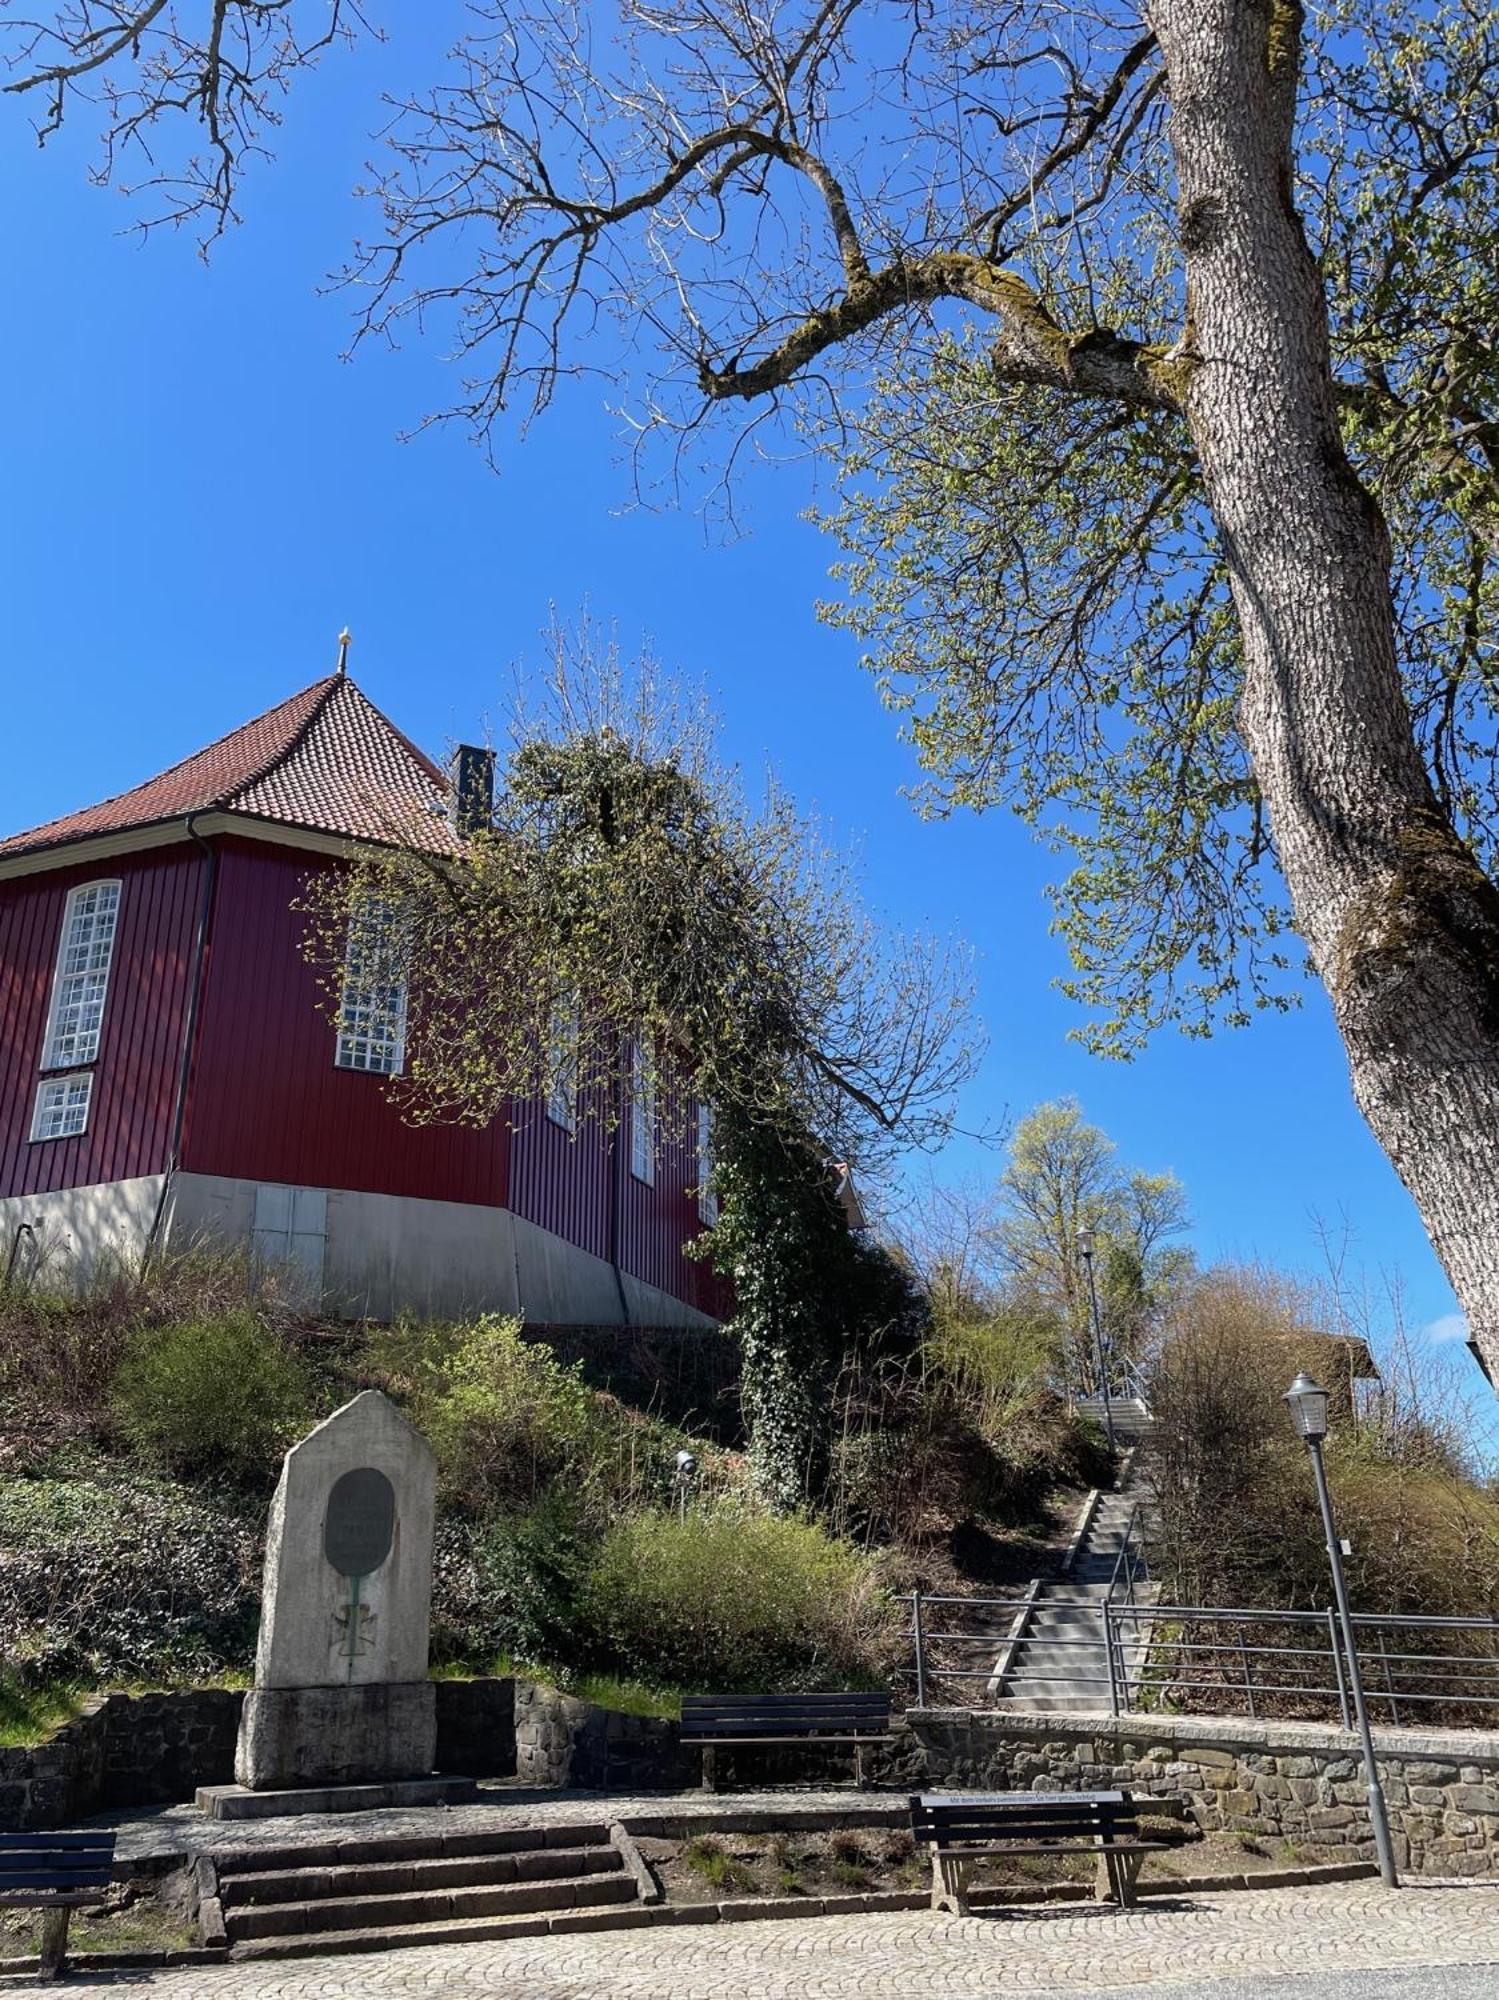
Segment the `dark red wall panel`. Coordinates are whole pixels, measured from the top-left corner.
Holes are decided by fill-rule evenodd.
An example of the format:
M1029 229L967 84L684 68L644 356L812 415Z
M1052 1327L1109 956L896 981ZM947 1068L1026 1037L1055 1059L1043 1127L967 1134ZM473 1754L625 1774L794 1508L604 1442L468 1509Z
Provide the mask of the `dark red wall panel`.
M0 1196L45 1192L163 1172L167 1164L205 862L198 848L185 844L0 882ZM78 883L119 879L121 900L87 1130L76 1137L29 1143L46 1019L67 894Z
M304 961L300 946L306 920L292 907L312 869L329 866L290 849L232 838L223 841L198 1044L189 1100L182 1166L204 1174L498 1206L506 1206L509 1130L502 1119L481 1130L459 1125L411 1126L404 1122L381 1077L335 1068L335 1031L321 1003L316 969Z
M629 1112L611 1140L609 1121L596 1106L583 1108L576 1137L548 1118L542 1106L517 1112L511 1154L510 1205L516 1213L601 1258L618 1262L622 1270L715 1317L726 1317L730 1292L708 1265L685 1255L684 1245L702 1231L694 1189L697 1175L695 1117L682 1094L673 1092L659 1125L654 1186L632 1175Z
M515 1213L602 1259L611 1256L611 1150L607 1123L593 1108L583 1107L576 1136L552 1121L540 1104L516 1109L511 1155L509 1204Z

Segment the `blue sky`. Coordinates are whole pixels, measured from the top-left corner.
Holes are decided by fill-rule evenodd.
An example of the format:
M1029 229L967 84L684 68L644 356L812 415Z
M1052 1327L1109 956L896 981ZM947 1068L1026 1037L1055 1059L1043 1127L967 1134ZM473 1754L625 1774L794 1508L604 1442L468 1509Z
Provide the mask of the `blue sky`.
M615 621L626 644L649 634L667 664L708 682L723 710L726 750L752 772L770 760L795 793L862 849L871 904L895 923L962 935L977 949L989 1058L963 1109L969 1127L992 1125L1044 1098L1074 1093L1133 1165L1175 1171L1187 1185L1199 1254L1319 1268L1318 1217L1374 1282L1399 1274L1412 1320L1452 1334L1454 1303L1406 1195L1353 1108L1342 1051L1316 986L1299 1013L1201 1044L1170 1034L1130 1066L1093 1059L1066 1038L1078 1015L1051 985L1063 967L1041 890L1061 866L1001 815L923 825L900 796L913 768L848 641L815 622L832 546L798 517L811 495L806 467L762 468L744 489L740 539L728 541L690 510L634 513L603 386L573 391L522 443L508 439L499 478L457 430L397 436L452 391L436 346L341 361L349 301L319 288L350 242L377 88L430 59L401 41L330 65L291 100L276 163L253 174L245 221L204 266L187 237L137 243L122 198L86 186L84 131L40 154L11 101L0 118L0 214L10 287L0 329L5 402L5 531L0 549L0 824L23 827L134 783L331 668L339 626L352 626L355 678L405 730L435 750L501 711L512 664L532 652L551 605ZM943 1169L997 1169L998 1160L960 1141Z

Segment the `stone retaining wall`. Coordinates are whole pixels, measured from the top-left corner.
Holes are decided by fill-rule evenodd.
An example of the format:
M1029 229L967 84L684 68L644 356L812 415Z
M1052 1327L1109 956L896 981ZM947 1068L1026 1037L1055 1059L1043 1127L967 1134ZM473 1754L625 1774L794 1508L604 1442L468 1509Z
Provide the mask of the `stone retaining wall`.
M539 1787L576 1787L625 1791L675 1789L696 1782L696 1762L680 1748L678 1723L666 1719L636 1716L602 1708L545 1686L518 1680L515 1685L516 1773L522 1780Z
M233 1783L235 1751L243 1693L237 1690L193 1689L131 1694L112 1692L90 1698L79 1716L40 1745L0 1748L0 1830L38 1830L66 1825L114 1809L189 1801L199 1786ZM508 1678L437 1681L438 1768L480 1777L511 1775L516 1767L512 1683Z
M878 1782L916 1788L1007 1790L1123 1789L1184 1798L1203 1831L1234 1830L1321 1850L1336 1861L1374 1859L1359 1739L1351 1732L1307 1723L1138 1715L1120 1718L956 1710L909 1711L873 1772ZM1377 1728L1375 1738L1398 1864L1412 1872L1445 1877L1499 1873L1499 1735Z

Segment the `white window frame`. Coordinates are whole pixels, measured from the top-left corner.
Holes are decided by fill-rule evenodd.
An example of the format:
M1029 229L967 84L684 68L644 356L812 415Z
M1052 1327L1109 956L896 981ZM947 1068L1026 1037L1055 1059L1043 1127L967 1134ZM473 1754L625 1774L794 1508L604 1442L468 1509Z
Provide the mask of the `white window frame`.
M713 1117L711 1105L700 1100L696 1108L696 1150L697 1202L699 1219L706 1226L715 1225L719 1214L719 1200L712 1181L713 1169Z
M655 1136L656 1113L654 1064L652 1043L649 1036L635 1036L631 1042L630 1104L631 1120L631 1170L633 1177L648 1186L654 1186L656 1181Z
M94 1074L92 1069L42 1077L38 1085L29 1137L29 1143L47 1143L78 1136L86 1132L91 1103ZM51 1121L54 1111L61 1113L54 1129L44 1129ZM71 1122L72 1113L76 1113L76 1122Z
M408 982L404 979L387 987L388 1001L382 1002L374 998L375 989L367 982L361 985L354 937L347 945L335 1047L335 1067L351 1072L386 1077L396 1077L404 1073L408 991Z
M118 928L123 883L117 877L76 884L69 892L64 909L39 1068L44 1072L81 1069L97 1061ZM107 931L101 946L97 932L83 940L74 940L74 926L98 914L80 907L88 897L98 897L110 891ZM63 1042L62 1017L67 1010L88 1006L92 1024L85 1030L74 1025Z
M548 1085L545 1107L547 1119L573 1135L577 1128L577 1071L581 1030L580 1006L575 996L560 994L554 1000L550 1016L546 1063Z

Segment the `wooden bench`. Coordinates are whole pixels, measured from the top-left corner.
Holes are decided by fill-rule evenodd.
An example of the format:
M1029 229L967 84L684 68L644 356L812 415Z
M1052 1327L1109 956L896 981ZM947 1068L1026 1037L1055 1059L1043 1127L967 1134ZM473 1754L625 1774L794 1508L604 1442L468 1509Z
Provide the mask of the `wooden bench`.
M723 1747L780 1746L813 1742L854 1747L855 1784L864 1785L863 1756L865 1746L889 1739L890 1698L886 1693L838 1692L801 1694L687 1696L683 1698L680 1739L684 1747L697 1747L702 1753L702 1787L716 1789L716 1749Z
M916 1842L930 1848L932 1864L932 1907L966 1915L968 1878L975 1860L1013 1854L1095 1852L1098 1858L1098 1899L1132 1905L1139 1868L1146 1853L1176 1846L1194 1837L1191 1828L1167 1824L1173 1802L1153 1800L1138 1803L1125 1791L1057 1793L929 1794L910 1798L911 1829ZM1153 1820L1148 1830L1141 1831L1142 1809Z
M57 1978L65 1965L68 1928L72 1907L99 1902L111 1880L116 1835L112 1832L44 1833L0 1833L0 1906L34 1908L43 1911L39 1973L44 1980Z

